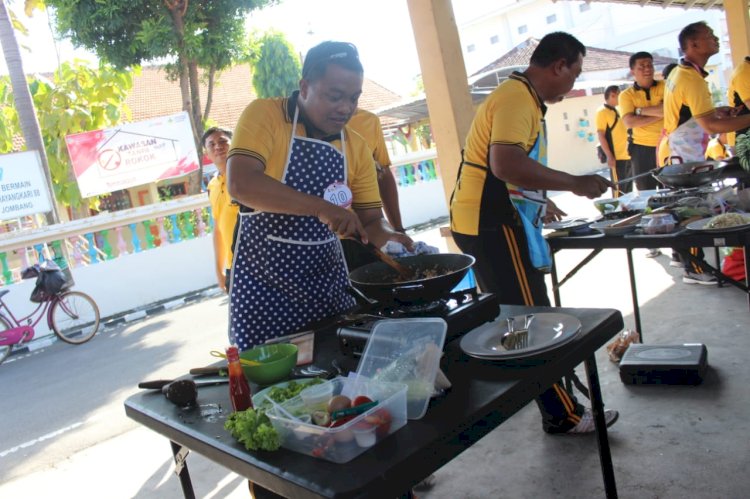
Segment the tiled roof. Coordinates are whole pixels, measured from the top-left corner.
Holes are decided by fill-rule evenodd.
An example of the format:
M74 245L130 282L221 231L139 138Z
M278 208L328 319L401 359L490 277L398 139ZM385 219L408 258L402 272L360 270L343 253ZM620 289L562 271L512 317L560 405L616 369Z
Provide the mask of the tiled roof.
M614 69L629 68L629 58L633 52L619 51L593 47L586 47L586 56L583 63L583 72L600 71ZM514 66L527 66L533 52L539 44L539 39L530 38L515 47L499 58L476 72L471 76L476 76L497 69ZM658 66L665 65L677 61L671 58L654 55L654 64Z
M140 75L134 78L133 87L125 101L132 111L132 121L138 121L179 112L182 108L180 91L178 81L169 81L163 67L143 67ZM251 71L249 65L237 65L221 73L214 88L213 99L208 118L220 126L232 129L236 123L243 109L256 97L252 85ZM399 101L401 97L365 77L363 88L363 94L360 99L360 106L370 111ZM206 84L201 84L201 103L205 108Z

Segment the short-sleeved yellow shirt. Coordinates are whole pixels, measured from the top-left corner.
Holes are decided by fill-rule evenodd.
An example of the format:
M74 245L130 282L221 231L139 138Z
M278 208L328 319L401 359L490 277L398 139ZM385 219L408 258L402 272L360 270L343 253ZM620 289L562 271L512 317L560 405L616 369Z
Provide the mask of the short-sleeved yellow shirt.
M731 77L728 93L729 101L729 106L737 106L745 102L750 101L750 57L746 57L734 70Z
M665 87L664 82L656 80L648 89L638 86L636 83L632 86L624 90L619 94L618 107L621 117L634 112L636 108L642 108L661 104L664 99ZM659 120L648 125L640 127L632 128L632 140L634 144L651 147L655 147L658 144L662 134L663 124L663 120Z
M601 131L606 133L607 129L611 129L611 134L615 158L617 160L629 160L630 156L628 152L627 131L621 117L618 117L614 108L603 105L597 110L596 117L596 127L597 131Z
M258 99L250 103L242 113L235 129L228 157L235 155L246 155L258 159L265 167L265 174L277 180L281 181L288 158L290 142L292 137L292 125L298 94L296 91L290 98ZM347 183L352 192L353 202L352 207L356 209L382 208L372 154L364 139L360 135L345 127L343 131L346 150L345 154L347 166ZM307 137L306 128L299 117L295 133L296 137ZM340 151L342 147L339 134L324 139Z
M734 70L732 74L728 91L728 101L730 106L737 106L750 101L750 57L746 57ZM733 132L728 134L728 144L734 147L736 134ZM740 115L750 113L747 105L740 111ZM737 133L747 133L750 129L743 129Z
M715 107L712 100L708 85L704 78L708 75L703 69L681 60L680 64L671 72L667 80L664 101L664 130L670 141L678 141L692 144L693 149L698 150L702 148L702 153L693 157L682 157L686 161L699 161L705 157L705 151L708 141L708 135L703 131L703 138L694 132L682 134L677 128L692 118L704 116L714 111ZM674 152L669 150L669 146L660 149L658 158L662 161Z
M546 142L537 148L537 141L543 134L543 121L546 107L523 74L514 73L510 78L499 85L478 108L466 140L462 166L453 193L450 211L451 217L451 229L459 234L478 235L480 226L496 227L515 213L509 198L508 190L515 188L494 176L489 169L489 149L492 144L517 145L530 155L535 150L539 157L533 158L546 164Z
M389 167L391 162L385 142L380 121L377 115L362 109L358 109L346 125L364 138L372 152L374 160L382 167Z
M215 225L218 229L221 237L221 261L224 268L226 269L231 267L233 250L232 246L234 230L237 220L239 210L239 206L233 203L226 187L226 179L225 175L217 174L209 183L207 187L212 213Z

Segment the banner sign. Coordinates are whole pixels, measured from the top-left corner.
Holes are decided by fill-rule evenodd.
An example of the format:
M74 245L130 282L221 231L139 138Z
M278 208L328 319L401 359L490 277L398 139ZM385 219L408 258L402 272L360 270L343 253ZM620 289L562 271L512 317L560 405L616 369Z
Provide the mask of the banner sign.
M45 213L52 211L45 178L42 168L41 160L37 151L33 150L12 154L0 155L0 220L7 220L19 218L23 216Z
M198 160L190 120L186 111L177 114L124 125L117 128L87 132L66 136L66 144L81 194L83 198L184 175L198 170Z

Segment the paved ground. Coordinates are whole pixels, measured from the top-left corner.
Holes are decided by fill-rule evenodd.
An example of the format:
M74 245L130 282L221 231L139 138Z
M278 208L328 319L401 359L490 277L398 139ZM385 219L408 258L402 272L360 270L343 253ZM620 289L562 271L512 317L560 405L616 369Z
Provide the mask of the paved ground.
M621 410L621 419L609 432L620 498L747 498L744 478L750 470L748 383L750 341L747 297L733 288L708 288L681 284L679 271L668 266L668 255L648 260L644 250L634 253L645 341L654 344L700 342L708 345L710 369L706 382L696 387L630 386L620 382L617 366L607 359L603 350L597 353L602 387L607 406ZM604 497L594 437L555 437L542 434L539 413L533 403L436 473L436 487L420 496L429 499L455 498L542 497L578 498ZM8 447L0 443L0 464L7 473L9 465L18 472L0 482L0 497L159 498L180 497L178 482L172 474L169 448L165 439L128 421L121 410L116 415L123 430L71 454L23 473L28 453L19 450L6 454ZM138 325L122 325L118 335L132 338L132 355L147 342L151 354L138 369L141 378L169 376L177 358L195 362L206 349L196 352L185 339L185 335L218 335L226 315L225 299L207 297L180 308L143 319ZM603 252L563 288L562 299L565 306L619 308L629 328L633 325L624 251L611 250ZM248 497L243 480L192 453L189 460L198 498ZM37 358L47 361L66 355L66 351L42 352L0 367L0 380L8 382L35 375ZM572 215L593 214L590 202L563 195L558 204ZM587 253L567 250L558 261L561 268L570 268ZM40 433L45 451L53 451L66 436ZM416 237L441 247L444 243L434 228ZM130 383L114 395L112 402L116 408L133 390ZM8 397L2 396L3 414L6 418ZM54 406L46 417L57 417ZM180 344L179 350L166 347ZM191 317L202 317L200 324Z

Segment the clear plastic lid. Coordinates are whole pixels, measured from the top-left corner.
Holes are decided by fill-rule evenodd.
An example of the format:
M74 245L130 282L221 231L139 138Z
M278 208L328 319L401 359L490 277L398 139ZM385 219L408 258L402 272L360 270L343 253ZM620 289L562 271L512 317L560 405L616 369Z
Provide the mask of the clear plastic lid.
M434 389L434 384L438 369L447 330L447 323L441 318L407 318L382 320L378 321L372 329L357 371L359 375L378 381L402 383L407 384L407 419L419 419L424 416Z

